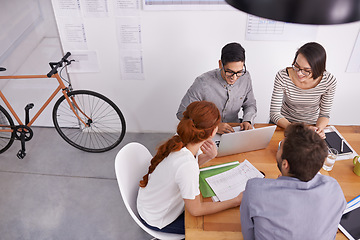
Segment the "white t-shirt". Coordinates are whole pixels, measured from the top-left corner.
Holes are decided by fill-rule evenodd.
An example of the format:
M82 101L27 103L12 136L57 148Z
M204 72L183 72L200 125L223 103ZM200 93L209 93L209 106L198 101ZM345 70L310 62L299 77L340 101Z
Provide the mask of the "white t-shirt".
M184 210L184 203L183 199L195 199L196 196L200 194L199 187L199 175L198 154L195 158L192 153L185 147L179 151L170 153L168 157L163 160L156 168L153 173L149 175L149 180L147 186L144 188L139 188L137 203L138 211L143 220L144 220L150 225L161 229L175 220Z

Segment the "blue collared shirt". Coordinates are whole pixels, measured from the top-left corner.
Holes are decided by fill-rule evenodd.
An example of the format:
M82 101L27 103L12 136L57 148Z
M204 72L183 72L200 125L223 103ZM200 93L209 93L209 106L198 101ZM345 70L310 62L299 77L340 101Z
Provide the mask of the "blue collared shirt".
M262 179L258 178L250 179L247 183L240 208L241 218L241 229L245 240L257 239L258 240L266 239L283 240L331 239L335 239L338 226L343 212L346 206L346 202L341 188L336 180L328 176L317 174L313 179L307 182L300 181L299 179L288 177L280 177L277 179Z

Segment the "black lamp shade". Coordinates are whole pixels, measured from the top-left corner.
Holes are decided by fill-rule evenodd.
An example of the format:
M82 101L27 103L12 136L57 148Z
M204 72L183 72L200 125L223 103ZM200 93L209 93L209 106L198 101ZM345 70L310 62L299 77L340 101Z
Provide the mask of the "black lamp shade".
M230 5L242 11L256 16L274 20L293 23L306 24L323 25L340 24L354 22L360 20L360 0L224 0Z

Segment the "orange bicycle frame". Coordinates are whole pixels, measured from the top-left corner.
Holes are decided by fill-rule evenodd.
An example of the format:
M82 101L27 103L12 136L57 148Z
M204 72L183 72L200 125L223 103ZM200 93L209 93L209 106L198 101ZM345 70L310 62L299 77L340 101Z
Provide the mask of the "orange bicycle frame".
M59 91L62 90L62 93L66 99L69 105L73 112L79 120L80 122L84 124L84 126L88 126L88 124L84 122L78 114L74 107L72 103L72 101L67 94L67 89L65 85L61 79L58 73L56 73L50 78L56 78L59 84L59 85L35 115L29 122L26 126L30 127L43 111L54 98ZM3 101L14 117L19 125L24 125L23 123L18 116L13 108L4 95L0 89L0 97ZM45 75L16 75L12 76L0 76L0 79L22 79L49 78ZM79 109L77 104L74 100L73 102L74 104L78 109L86 118L90 119L86 114ZM12 132L11 128L10 130L3 129L2 132Z

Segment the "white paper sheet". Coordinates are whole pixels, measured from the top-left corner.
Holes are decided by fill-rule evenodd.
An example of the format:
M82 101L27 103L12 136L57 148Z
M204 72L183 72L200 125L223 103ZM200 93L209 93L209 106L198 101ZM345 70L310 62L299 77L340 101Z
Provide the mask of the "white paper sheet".
M231 199L235 197L245 190L246 184L249 179L258 177L259 179L264 177L248 160L244 160L240 165L232 169L222 173L209 177L205 179L212 189L220 201L225 201Z
M54 9L53 7L56 16L59 17L72 17L70 18L77 17L81 17L81 15L80 0L52 0L52 5L53 3Z
M115 16L138 16L140 11L140 0L114 0L113 5L114 3L114 8Z
M82 18L60 18L59 17L58 22L59 31L62 42L63 47L65 51L70 51L74 49L85 50L88 48L87 43L84 24Z
M107 0L82 0L81 3L84 16L85 17L108 17L108 5Z
M132 49L137 50L141 49L141 29L140 18L138 17L119 17L116 22L117 26L117 32L118 44L120 49Z
M99 72L98 60L97 55L95 51L72 51L70 56L69 59L73 59L76 61L69 66L68 67L68 72L71 73L82 73L95 72Z
M144 80L143 62L142 51L138 50L121 50L120 55L121 61L121 68L120 66L121 72L121 79L124 80Z

